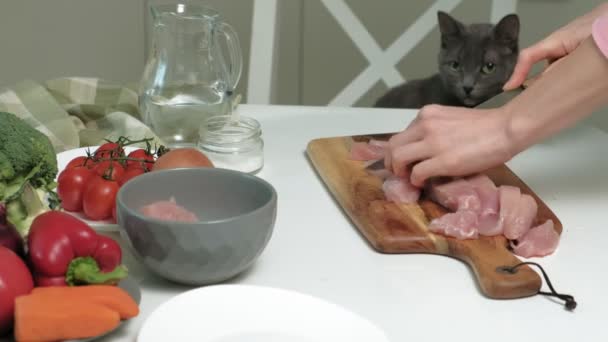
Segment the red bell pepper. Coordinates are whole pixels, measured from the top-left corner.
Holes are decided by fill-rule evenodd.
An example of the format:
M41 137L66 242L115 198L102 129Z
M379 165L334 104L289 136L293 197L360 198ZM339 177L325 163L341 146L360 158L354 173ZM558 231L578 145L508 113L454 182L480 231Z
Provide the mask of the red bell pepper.
M6 212L4 204L0 202L0 246L3 246L11 250L20 256L23 256L23 240L15 228L7 221L5 216Z
M127 268L121 264L122 252L117 242L110 238L96 233L93 229L84 222L69 214L59 211L49 211L36 217L32 223L28 237L28 254L30 263L33 269L34 279L37 286L58 286L86 284L114 284L127 276Z
M0 246L0 329L0 337L12 330L13 325L15 300L18 296L30 294L34 286L32 276L24 261L14 252L6 247Z

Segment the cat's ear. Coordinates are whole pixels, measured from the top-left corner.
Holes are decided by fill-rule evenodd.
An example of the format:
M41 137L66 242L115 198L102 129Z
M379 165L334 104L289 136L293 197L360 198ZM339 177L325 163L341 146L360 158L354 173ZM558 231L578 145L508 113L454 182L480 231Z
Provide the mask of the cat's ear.
M448 14L442 11L438 11L437 15L439 28L441 35L445 37L460 37L464 31L464 27L462 23L452 17Z
M515 14L509 14L501 19L494 27L494 35L496 39L503 42L508 44L512 44L516 46L518 41L520 28L520 22L518 16Z

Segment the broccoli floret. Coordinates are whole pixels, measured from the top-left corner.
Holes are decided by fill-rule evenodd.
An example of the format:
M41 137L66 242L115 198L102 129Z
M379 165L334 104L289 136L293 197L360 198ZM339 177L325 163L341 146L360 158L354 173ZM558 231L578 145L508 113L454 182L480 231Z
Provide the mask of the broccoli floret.
M53 198L52 202L56 205L56 196L53 191L56 185L55 181L58 171L56 155L53 147L48 137L13 114L0 111L0 202L6 206L6 219L15 226L22 236L26 237L30 224L36 216L43 212L54 209L46 198Z
M9 180L15 177L15 173L12 165L10 161L2 151L0 151L0 182L4 181L5 180ZM0 198L2 197L0 193Z
M8 220L23 237L27 236L31 224L36 216L50 210L49 206L44 203L43 193L36 190L28 183L26 183L23 189L21 197L18 198L7 203L6 208L6 215Z
M52 184L57 174L58 169L55 151L48 137L28 124L23 120L12 114L4 112L0 112L0 153L7 159L13 170L13 176L24 175L28 174L31 170L39 165L40 169L31 179L32 184L36 187L48 184ZM3 165L2 158L0 156L0 165ZM13 178L9 176L5 179Z

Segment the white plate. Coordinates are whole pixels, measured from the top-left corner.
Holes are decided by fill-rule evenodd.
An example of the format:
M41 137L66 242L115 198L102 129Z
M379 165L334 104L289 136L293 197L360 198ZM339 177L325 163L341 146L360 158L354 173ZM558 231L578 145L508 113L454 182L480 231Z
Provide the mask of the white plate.
M77 156L87 156L87 149L92 153L100 146L91 146L89 147L84 147L65 151L57 154L58 171L58 175L62 172L70 161ZM100 220L96 221L87 219L85 215L81 212L74 212L64 211L78 218L86 223L94 229L98 231L118 231L118 225L109 220ZM126 146L125 149L125 153L129 153L138 148Z
M138 336L137 342L185 341L214 342L333 342L339 341L360 342L388 342L386 335L377 327L367 320L338 306L314 297L286 290L248 285L216 285L191 290L175 297L163 304L152 313L143 324Z

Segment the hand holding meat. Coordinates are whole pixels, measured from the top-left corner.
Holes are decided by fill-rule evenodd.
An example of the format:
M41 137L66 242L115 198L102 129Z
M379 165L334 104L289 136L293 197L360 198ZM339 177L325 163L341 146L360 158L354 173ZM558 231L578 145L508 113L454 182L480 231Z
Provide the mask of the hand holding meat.
M512 156L512 144L508 132L508 117L501 109L491 110L474 110L463 108L432 105L424 107L409 127L402 132L397 134L390 139L387 154L385 158L386 168L399 176L405 176L411 172L411 183L421 188L427 179L437 176L462 176L481 171L508 161Z
M608 103L608 16L595 28L596 35L585 40L571 53L562 59L521 93L504 106L496 109L485 110L440 106L435 105L423 107L418 116L405 130L391 139L385 160L387 169L401 176L406 175L411 167L411 183L421 187L426 179L436 176L459 176L482 172L491 167L508 160L529 147L570 127Z

